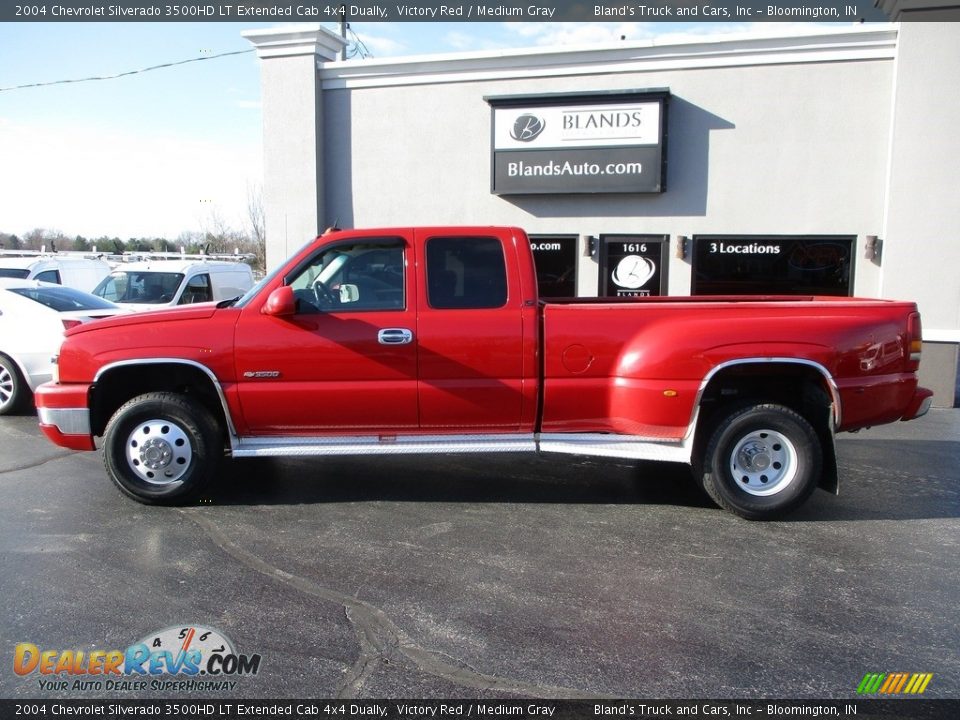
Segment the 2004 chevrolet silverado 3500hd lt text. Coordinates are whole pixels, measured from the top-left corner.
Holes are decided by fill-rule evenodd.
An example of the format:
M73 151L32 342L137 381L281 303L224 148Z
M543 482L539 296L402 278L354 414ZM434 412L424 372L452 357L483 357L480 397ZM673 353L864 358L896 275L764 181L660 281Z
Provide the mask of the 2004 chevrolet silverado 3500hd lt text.
M834 433L918 417L928 410L932 393L917 386L922 324L914 303L844 298L780 297L683 297L539 302L532 251L522 229L491 227L429 227L327 232L300 250L237 302L114 318L70 329L59 354L58 379L39 388L36 399L42 431L58 446L92 451L99 435L107 473L122 492L143 503L185 502L215 476L226 448L233 457L535 451L690 463L696 479L717 504L745 518L769 518L798 508L818 485L837 490Z

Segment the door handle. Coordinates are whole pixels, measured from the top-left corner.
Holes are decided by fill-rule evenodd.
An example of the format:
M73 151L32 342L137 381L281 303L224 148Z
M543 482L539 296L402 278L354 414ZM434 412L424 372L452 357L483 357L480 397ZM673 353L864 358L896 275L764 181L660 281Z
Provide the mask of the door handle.
M399 345L408 344L413 341L413 334L411 330L404 328L387 328L378 331L378 343L385 345Z

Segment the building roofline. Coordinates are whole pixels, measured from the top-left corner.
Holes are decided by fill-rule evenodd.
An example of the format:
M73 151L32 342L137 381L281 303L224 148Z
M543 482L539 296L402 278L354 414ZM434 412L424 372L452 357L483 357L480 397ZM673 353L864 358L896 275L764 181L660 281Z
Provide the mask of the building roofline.
M790 33L782 32L680 37L626 42L606 45L545 47L327 62L318 62L323 89L337 89L581 75L585 74L674 70L698 68L860 60L892 60L896 54L897 24L882 23L831 28L816 27L807 32L792 25Z

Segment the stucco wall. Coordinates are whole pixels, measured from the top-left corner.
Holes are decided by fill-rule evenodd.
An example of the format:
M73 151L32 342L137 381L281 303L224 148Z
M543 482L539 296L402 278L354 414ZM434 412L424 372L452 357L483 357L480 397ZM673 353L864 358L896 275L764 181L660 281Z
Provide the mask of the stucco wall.
M960 93L956 89L956 79L960 74L960 23L904 23L900 29L893 117L888 212L886 220L882 294L887 297L909 297L919 302L925 329L936 331L954 342L960 341L960 200L958 194L960 151Z
M324 90L326 219L357 227L400 224L517 224L534 233L650 233L688 236L699 233L736 234L821 234L878 235L882 231L893 64L891 60L773 65L561 77ZM652 88L670 88L667 191L659 195L575 195L498 197L490 193L490 108L484 96ZM690 265L671 253L670 290L675 294L690 292ZM868 263L859 263L856 292L878 294L878 270ZM587 294L598 270L594 261L581 262L581 294Z

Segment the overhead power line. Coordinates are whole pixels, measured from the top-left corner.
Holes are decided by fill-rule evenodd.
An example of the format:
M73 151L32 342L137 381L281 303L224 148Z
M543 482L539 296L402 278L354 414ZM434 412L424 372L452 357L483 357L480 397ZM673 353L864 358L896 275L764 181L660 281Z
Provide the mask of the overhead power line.
M87 77L26 84L0 88L0 92L75 83L110 80L177 66L208 60L254 52L253 47L251 49L221 53L214 55L209 55L182 60L119 73L112 75Z
M347 54L347 58L350 59L357 57L364 59L372 57L372 54L360 38L348 23L346 26L346 30L353 39L353 41Z

